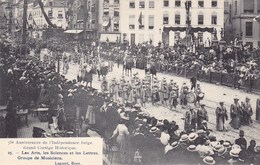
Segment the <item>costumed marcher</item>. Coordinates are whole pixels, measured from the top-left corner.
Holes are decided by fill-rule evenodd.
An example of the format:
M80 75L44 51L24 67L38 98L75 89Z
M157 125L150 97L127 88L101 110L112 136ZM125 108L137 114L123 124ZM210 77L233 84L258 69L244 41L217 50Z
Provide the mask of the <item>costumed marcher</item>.
M155 85L152 92L152 104L157 106L158 108L159 104L160 98L158 86L156 85Z
M179 97L179 87L175 81L173 85L173 90L176 92L177 96L178 99Z
M191 132L191 131L196 129L196 124L197 116L195 111L193 107L189 107L191 108L187 109L187 112L186 110L184 121L185 119L184 126L184 130L187 132Z
M119 97L123 97L123 88L125 84L126 83L125 78L126 77L122 76L119 83L118 84L118 88L117 86L118 90L118 95Z
M242 119L243 119L242 123L246 125L250 125L252 122L252 118L251 118L253 114L252 106L251 105L250 100L247 96L246 99L246 100L244 104L241 104L241 105L243 112Z
M239 99L236 97L234 98L234 102L235 103L231 104L230 111L231 123L230 121L231 126L235 129L239 129L240 125L241 108L241 107L238 102Z
M170 93L170 100L169 98L170 104L170 110L175 109L176 109L176 107L178 103L177 98L178 98L177 95L176 90L172 90Z
M113 100L116 101L117 99L117 85L116 78L113 78L110 84L109 85L109 91L111 97L112 95Z
M169 98L169 94L167 84L166 78L163 78L161 85L161 90L162 98L161 102L162 100L162 104L165 104L167 107L167 101Z
M197 81L196 77L192 77L190 80L191 84L191 92L194 88L194 91L196 89L196 85Z
M197 103L200 104L200 102L204 97L204 93L202 92L200 84L197 84L197 86L194 90L194 92L196 95L195 106Z
M142 107L146 107L146 103L148 100L148 92L146 86L147 85L142 85L141 92L140 93L140 97L141 105Z
M131 89L132 95L131 93L132 97L132 100L133 104L136 104L138 100L139 96L139 94L136 86L133 86L132 91Z
M208 121L209 119L208 118L208 114L206 108L205 110L205 105L206 104L202 103L201 102L200 107L197 112L197 128L200 129L201 129L202 125L202 121L204 120Z
M227 119L228 121L228 117L226 107L224 105L224 101L221 101L220 100L219 105L216 109L215 114L216 112L216 130L219 131L227 131L227 128L226 130L225 123Z
M187 95L189 91L189 89L186 83L184 82L181 88L180 95L180 104L184 106L188 105L187 104Z
M107 81L105 76L104 76L102 81L101 84L101 92L104 93L108 92L108 81Z
M87 66L86 68L85 66L84 73L85 71L83 79L87 84L86 85L87 87L89 83L90 87L92 87L93 75L95 72L93 67L91 66Z

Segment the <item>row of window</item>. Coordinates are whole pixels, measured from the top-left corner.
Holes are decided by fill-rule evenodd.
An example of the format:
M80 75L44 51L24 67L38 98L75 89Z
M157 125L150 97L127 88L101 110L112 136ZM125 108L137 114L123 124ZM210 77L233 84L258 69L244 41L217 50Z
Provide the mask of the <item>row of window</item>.
M119 0L112 0L114 1L111 0L111 2L113 2L115 4L119 4ZM110 0L104 0L104 3L110 3Z
M48 17L53 17L53 12L54 11L50 10L48 12ZM58 11L58 18L63 18L63 16L62 11Z
M103 16L109 16L109 9L107 8L105 8L103 12ZM116 9L112 12L114 12L113 16L115 17L119 17L119 9Z
M41 11L37 11L39 10L32 12L32 17L37 16L42 16L42 15ZM47 13L48 17L53 17L53 12L54 11L50 10L47 12L48 14ZM58 18L63 18L63 11L58 11Z
M246 13L255 13L254 10L255 5L256 5L254 0L243 0L244 5L243 6L243 12ZM236 0L234 3L234 14L237 15L238 13L238 3ZM256 12L260 13L260 1L258 0L257 3L257 10Z
M198 15L198 25L204 25L204 15ZM163 19L163 23L164 25L169 24L169 18L168 14L164 14ZM212 15L211 18L211 24L213 25L217 25L217 15ZM175 16L175 24L180 24L180 16L181 15L177 14Z
M149 0L148 5L149 8L154 8L155 4L154 0ZM139 3L139 8L145 8L145 0L140 0ZM129 8L135 8L135 0L130 0L129 4ZM175 7L181 7L181 0L175 0ZM217 0L212 0L211 3L211 7L217 7L218 3L217 4ZM170 6L169 1L170 0L164 0L163 6L165 7L169 7ZM204 0L199 0L198 2L198 6L200 7L204 7ZM192 7L192 1L190 0L188 2L187 0L187 5L190 7Z
M136 21L135 15L130 15L129 18L129 29L135 29L135 19ZM154 29L154 16L148 16L148 29ZM140 19L140 15L138 19L139 25L139 29L143 29L145 28L144 21L145 23L145 18L143 14L141 18ZM204 15L198 15L198 25L203 25L204 23ZM217 25L217 17L216 15L212 15L211 20L211 24L213 25ZM180 24L181 20L181 15L177 14L175 16L175 24ZM163 23L164 25L169 24L169 17L165 15L164 15L163 19Z
M145 40L145 35L141 33L141 34L138 35L138 42L141 43L145 42L149 40L153 41L154 39L154 35L153 33L149 34L150 35L146 37L148 37L148 40ZM181 39L180 34L180 32L174 32L174 38L176 42L178 40ZM203 34L202 32L198 32L197 35L199 41L202 42L203 42ZM136 38L136 36L135 38L136 34L132 33L130 37L131 41L131 43L132 43L136 42L134 41Z
M119 23L118 22L114 22L112 25L114 26L109 26L103 27L103 31L110 31L108 30L112 28L113 30L114 31L119 31Z

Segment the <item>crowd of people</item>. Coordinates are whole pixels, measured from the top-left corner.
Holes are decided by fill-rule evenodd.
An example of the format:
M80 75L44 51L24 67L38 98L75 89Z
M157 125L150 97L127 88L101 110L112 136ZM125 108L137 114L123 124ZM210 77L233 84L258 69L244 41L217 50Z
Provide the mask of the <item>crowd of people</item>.
M242 86L244 83L250 79L250 86L253 86L254 80L259 79L259 73L258 60L259 49L252 50L247 47L243 49L239 49L239 51L235 51L235 49L227 48L222 51L223 56L220 56L220 52L216 48L209 49L193 51L181 46L177 47L168 47L161 45L154 47L148 43L144 43L136 46L128 46L127 52L133 56L137 68L143 69L147 67L147 65L152 65L156 63L160 65L159 71L171 71L171 68L177 67L182 68L186 68L207 74L211 72L234 74L238 76L238 87ZM104 58L112 60L118 63L123 61L124 55L124 51L118 46L110 46L109 51L105 49L100 53Z
M249 146L244 136L244 132L240 131L239 138L229 141L213 136L207 126L208 117L204 102L200 102L202 90L192 77L191 82L191 88L185 83L180 87L173 81L164 79L160 80L155 76L150 75L148 70L147 76L141 79L135 73L129 81L123 75L119 81L113 79L110 83L103 75L101 83L101 92L91 87L93 77L87 76L85 72L73 80L68 80L56 71L55 65L46 63L37 58L18 58L17 53L17 47L5 41L1 51L1 57L9 57L1 59L1 73L5 78L8 89L6 95L8 97L6 121L6 137L11 138L17 137L17 131L18 127L16 113L21 109L27 109L48 108L46 119L50 128L56 132L65 132L74 136L89 137L87 133L89 129L95 130L106 142L106 152L110 153L109 147L115 145L119 148L120 162L124 164L218 164L258 164L260 160L260 149L255 140L251 140ZM174 65L184 65L190 67L201 68L212 65L213 53L202 55L196 53L192 55L184 49L175 49L146 46L141 45L137 47L127 50L136 55L136 65L147 56L154 61L160 61L167 64L169 60ZM149 102L156 106L164 105L174 111L179 103L185 110L184 128L180 128L176 121L160 120L143 111ZM248 97L244 103L238 104L239 99L235 97L230 109L231 126L238 130L241 124L247 125L252 122L251 117L253 113ZM229 116L224 105L224 101L220 101L216 111L216 130L225 131L225 123ZM120 63L126 52L114 47L108 57ZM248 73L258 72L253 61ZM105 51L100 49L101 58L107 59ZM219 62L217 57L213 68L217 68ZM91 73L87 63L84 71ZM193 98L188 97L189 92L194 93ZM72 57L68 61L74 60L79 57ZM73 62L80 63L80 59ZM80 56L76 52L74 56Z

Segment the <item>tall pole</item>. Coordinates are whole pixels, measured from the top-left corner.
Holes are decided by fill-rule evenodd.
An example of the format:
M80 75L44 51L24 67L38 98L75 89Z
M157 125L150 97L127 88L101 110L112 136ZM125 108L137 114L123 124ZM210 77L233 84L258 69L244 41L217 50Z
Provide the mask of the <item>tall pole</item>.
M190 6L188 2L188 1L185 2L186 14L186 43L187 45L185 46L188 46L188 36L190 32L190 22L191 24L189 16L190 12Z
M22 48L21 55L23 58L26 54L26 45L27 29L27 25L26 27L27 23L27 11L28 5L27 0L24 0L23 11L23 21L22 36Z
M84 36L84 40L86 40L86 36L87 36L86 32L87 24L88 11L87 6L88 0L84 0L83 7L84 18L83 23Z

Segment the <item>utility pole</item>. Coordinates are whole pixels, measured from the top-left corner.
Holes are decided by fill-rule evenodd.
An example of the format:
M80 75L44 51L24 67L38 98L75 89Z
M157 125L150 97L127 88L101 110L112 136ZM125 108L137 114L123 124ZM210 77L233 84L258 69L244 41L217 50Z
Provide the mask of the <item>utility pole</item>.
M190 1L186 1L185 3L186 15L186 43L187 45L185 46L188 46L188 40L189 38L188 37L190 33L190 26L191 22L189 16L190 18L189 14L190 16L190 4L188 2Z
M27 11L28 5L27 0L24 0L23 11L23 23L22 34L22 38L21 57L25 57L27 51L26 49L26 45L27 29L27 25L26 27L27 23Z
M83 22L84 38L84 41L86 41L87 36L86 32L87 26L88 9L87 8L88 0L84 0L83 7L84 18L82 19L84 19Z

